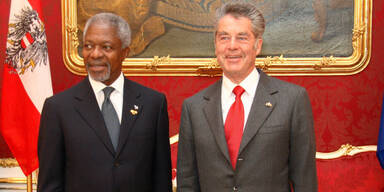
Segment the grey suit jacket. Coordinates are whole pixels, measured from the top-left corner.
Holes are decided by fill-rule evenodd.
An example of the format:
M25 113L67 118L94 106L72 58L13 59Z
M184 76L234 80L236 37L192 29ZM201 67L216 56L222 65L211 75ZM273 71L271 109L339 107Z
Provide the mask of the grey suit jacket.
M230 162L224 130L221 106L221 80L184 101L182 111L179 137L177 167L177 192L184 192L197 191L212 192L240 191L245 192L287 192L291 190L291 185L295 192L312 192L317 191L317 181L315 159L315 142L312 112L308 96L304 88L268 76L260 70L260 78L256 93L243 134L238 157L236 170L233 170Z

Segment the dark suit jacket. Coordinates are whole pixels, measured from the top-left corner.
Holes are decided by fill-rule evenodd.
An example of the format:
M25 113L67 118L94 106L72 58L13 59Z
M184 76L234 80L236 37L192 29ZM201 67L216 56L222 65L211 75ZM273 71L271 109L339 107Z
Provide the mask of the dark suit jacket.
M296 192L317 192L317 181L315 161L315 141L311 106L306 92L304 88L270 77L260 71L260 78L256 93L244 131L239 151L236 170L234 171L230 162L225 136L221 106L221 80L184 101L182 112L179 137L177 168L177 192L219 192L239 191L244 192L290 192L290 182Z
M164 95L126 79L124 83L123 110L119 142L116 152L114 149L105 126L102 114L99 108L93 91L87 78L73 87L46 100L42 111L38 144L38 155L40 164L38 186L38 192L56 192L60 191L73 192L148 192L152 191L161 192L171 191L171 168L167 104L166 99ZM138 106L137 115L131 114L134 104Z

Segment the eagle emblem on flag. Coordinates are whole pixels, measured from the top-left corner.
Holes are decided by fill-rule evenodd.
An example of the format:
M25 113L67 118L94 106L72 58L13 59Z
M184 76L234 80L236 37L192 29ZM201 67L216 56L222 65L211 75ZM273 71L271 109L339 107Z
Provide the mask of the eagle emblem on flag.
M29 7L24 7L26 8L21 9L20 13L15 15L12 22L9 23L9 27L7 44L6 55L6 63L10 66L20 75L24 74L27 70L31 70L32 73L36 66L42 65L46 65L48 62L48 54L45 30L44 26L39 17L37 12Z

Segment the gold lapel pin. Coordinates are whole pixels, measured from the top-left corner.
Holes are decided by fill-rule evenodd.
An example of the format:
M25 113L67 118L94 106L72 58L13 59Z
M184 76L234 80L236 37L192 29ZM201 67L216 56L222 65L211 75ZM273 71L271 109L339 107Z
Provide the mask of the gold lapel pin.
M137 115L138 112L136 111L140 108L136 105L133 107L136 109L131 109L131 114L133 115Z
M134 109L131 109L130 111L132 115L137 115L138 113L138 109L139 109L138 105L134 105Z
M132 115L137 115L138 113L138 111L133 109L130 110L130 111Z
M272 104L269 102L268 102L264 104L266 105L264 106L271 107L272 107Z

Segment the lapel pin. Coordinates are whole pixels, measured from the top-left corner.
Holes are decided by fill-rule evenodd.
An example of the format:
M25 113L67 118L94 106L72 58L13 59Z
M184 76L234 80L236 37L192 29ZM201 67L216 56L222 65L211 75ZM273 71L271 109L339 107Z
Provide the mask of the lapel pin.
M133 109L130 110L130 111L132 115L137 115L138 113L138 111Z
M268 102L264 104L266 105L264 106L271 107L272 107L272 104L269 102Z
M134 105L134 109L131 109L130 111L132 115L137 115L138 113L138 109L139 109L138 105Z

